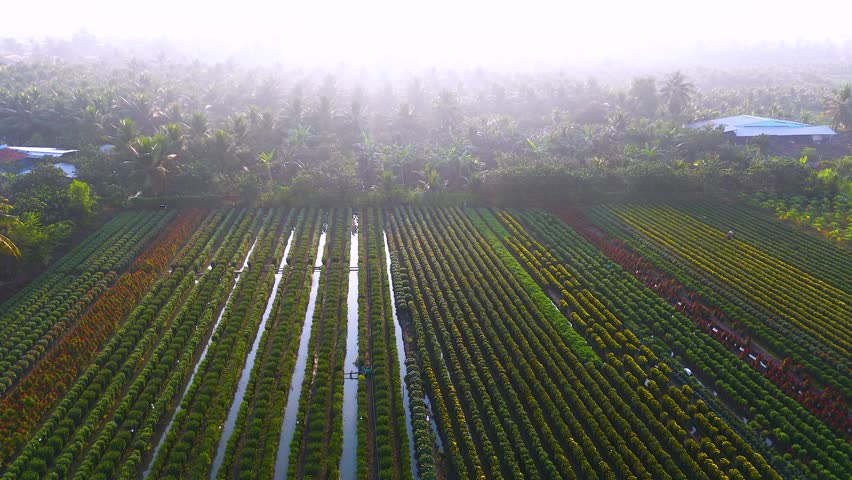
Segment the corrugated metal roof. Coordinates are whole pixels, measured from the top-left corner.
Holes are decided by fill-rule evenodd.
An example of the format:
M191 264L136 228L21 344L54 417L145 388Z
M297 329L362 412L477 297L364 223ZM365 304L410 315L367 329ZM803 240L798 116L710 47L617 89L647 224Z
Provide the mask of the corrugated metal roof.
M749 124L742 126L749 127L794 127L792 128L806 127L811 126L806 124L796 122L780 120L769 120L765 121L757 122Z
M814 126L797 122L747 115L740 115L727 117L696 122L688 125L689 128L697 129L710 127L714 128L723 127L724 133L732 132L738 137L751 137L760 135L779 136L835 135L836 133L830 128L826 126Z
M814 136L812 135L828 136L837 134L832 129L826 126L809 126L790 128L792 127L755 127L749 126L734 129L734 135L738 137L753 137L761 135L776 136Z
M62 150L54 148L36 147L25 147L9 146L8 148L27 154L27 156L34 158L51 157L58 157L68 153L77 152L77 150Z
M696 122L689 125L690 128L716 127L723 126L730 126L734 127L747 125L753 123L768 121L772 121L774 119L749 115L737 115L739 116L734 116L708 120Z

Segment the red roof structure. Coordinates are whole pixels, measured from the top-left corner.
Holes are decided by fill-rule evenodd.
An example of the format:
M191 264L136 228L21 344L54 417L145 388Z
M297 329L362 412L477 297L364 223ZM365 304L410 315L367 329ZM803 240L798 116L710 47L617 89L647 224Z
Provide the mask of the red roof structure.
M8 148L0 148L0 164L7 163L12 163L26 158L29 156L27 154Z

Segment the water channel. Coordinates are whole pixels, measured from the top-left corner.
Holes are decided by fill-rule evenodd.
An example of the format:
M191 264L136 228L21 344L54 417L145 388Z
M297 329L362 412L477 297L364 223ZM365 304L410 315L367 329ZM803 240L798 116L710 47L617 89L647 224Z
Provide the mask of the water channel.
M357 473L357 425L358 415L357 394L360 375L356 375L354 379L345 379L343 393L343 432L342 453L339 466L340 478L344 480L355 480ZM353 225L350 246L349 279L347 298L347 336L344 368L348 371L355 368L358 352L359 277L358 266L359 245L358 230L358 216L353 214Z
M312 328L321 271L323 254L326 243L326 226L324 225L319 241L319 245L312 275L310 295L300 340L296 363L293 372L279 440L274 473L274 479L281 479L286 478L289 464L289 448L295 432L298 410L298 406L307 363L308 345Z

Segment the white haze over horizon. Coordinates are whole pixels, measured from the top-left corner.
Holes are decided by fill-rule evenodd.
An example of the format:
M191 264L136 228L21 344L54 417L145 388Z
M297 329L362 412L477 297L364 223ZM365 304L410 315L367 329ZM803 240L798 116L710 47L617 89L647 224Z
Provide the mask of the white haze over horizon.
M514 66L563 65L586 63L628 62L635 64L673 58L688 58L692 53L776 44L831 43L852 51L852 0L828 0L821 2L803 2L799 0L742 0L736 2L681 0L595 0L583 1L425 0L416 2L403 0L308 0L297 2L289 0L147 0L136 2L117 0L35 0L27 2L8 0L1 11L4 18L0 38L12 37L22 41L33 38L68 38L83 30L105 41L163 41L180 46L186 53L207 57L248 57L255 61L320 63L339 62L371 64L389 63Z

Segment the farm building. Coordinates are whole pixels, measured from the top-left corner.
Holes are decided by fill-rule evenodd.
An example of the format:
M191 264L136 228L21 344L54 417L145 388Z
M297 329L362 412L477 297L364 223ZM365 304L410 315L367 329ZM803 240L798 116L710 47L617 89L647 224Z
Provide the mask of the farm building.
M20 174L25 174L30 172L36 162L45 161L52 164L63 171L67 177L76 178L76 167L72 164L65 162L53 162L54 159L58 159L65 155L77 152L77 150L62 150L53 148L35 147L20 147L4 145L0 145L0 170Z
M792 121L747 115L734 116L696 122L688 125L689 128L697 129L706 128L722 128L725 133L733 137L747 141L752 138L763 135L767 137L781 139L799 143L804 142L822 142L837 134L829 126L816 126Z
M27 158L37 159L46 158L53 158L60 157L67 154L77 152L77 150L63 150L54 148L36 147L22 147L2 145L0 148L6 148L25 154Z

